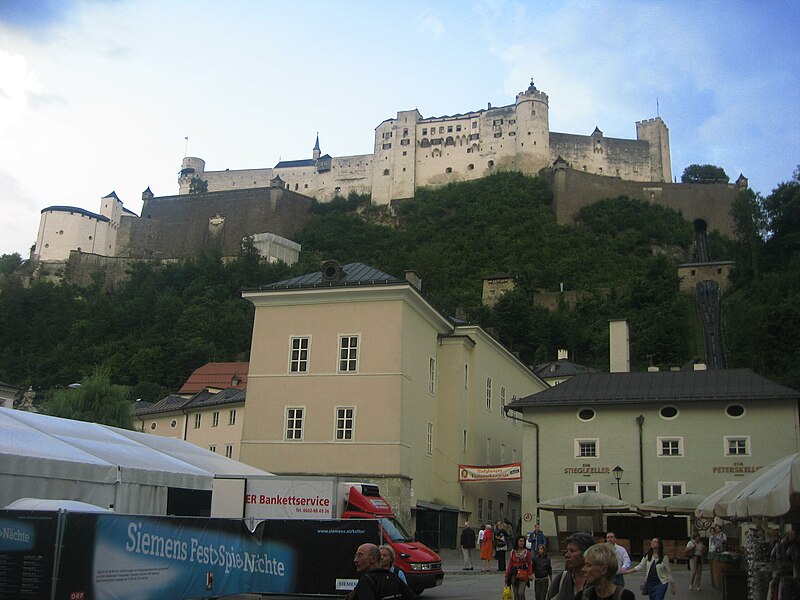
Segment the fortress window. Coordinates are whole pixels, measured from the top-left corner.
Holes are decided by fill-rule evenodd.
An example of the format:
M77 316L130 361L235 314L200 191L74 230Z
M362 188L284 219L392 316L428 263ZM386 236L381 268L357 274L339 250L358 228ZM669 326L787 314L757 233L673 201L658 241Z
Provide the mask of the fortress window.
M391 149L392 146L391 143L384 143L383 145L383 149L386 150Z
M494 137L497 138L501 137L502 135L502 131L497 131L494 133Z
M404 137L408 136L408 129L406 128L405 127L403 131L403 135Z
M445 130L444 126L440 126L439 129L439 133L444 133L444 128Z
M295 185L295 191L299 189L299 185L297 182Z
M336 188L335 186L335 194L337 194L338 195L341 191L341 187L337 186Z
M304 184L304 189L307 189L308 188L308 184Z
M448 126L447 130L449 134L450 133L453 132L453 126Z
M407 146L410 144L410 140L408 139L402 139L400 143L401 143L401 146Z
M508 124L511 125L515 124L515 119L509 119Z
M536 112L534 108L531 112L531 115L535 116L536 114Z
M91 236L88 236L88 239L91 240L93 239L93 236L89 235Z
M470 134L469 139L470 140L475 140L479 139L479 134L477 133L473 134Z
M473 170L474 168L474 164L468 164L467 169L469 170Z
M456 131L459 132L462 130L462 126L461 125L457 125L456 127Z
M407 155L407 151L404 151L403 150L402 155L405 156Z
M470 148L468 147L466 151L468 152L466 153L472 153L472 148Z
M427 135L428 131L427 132L427 128L423 128L422 130L422 134L423 136Z
M441 145L442 143L442 138L436 138L431 140L431 144L434 145Z
M455 144L454 138L452 136L448 136L445 142L445 146L454 146Z
M510 136L515 136L516 134L516 132L514 131L512 131L507 134Z
M430 146L430 142L427 138L423 138L420 144L421 147L428 147Z
M493 168L494 166L494 162L493 160L489 160L487 164L488 169L489 168Z
M477 128L478 124L478 123L479 122L476 121L472 122L472 129L473 129Z
M390 172L389 173L389 169L384 169L383 174L384 176L388 176Z
M450 174L452 173L452 169L451 167L447 167L445 170L446 174Z

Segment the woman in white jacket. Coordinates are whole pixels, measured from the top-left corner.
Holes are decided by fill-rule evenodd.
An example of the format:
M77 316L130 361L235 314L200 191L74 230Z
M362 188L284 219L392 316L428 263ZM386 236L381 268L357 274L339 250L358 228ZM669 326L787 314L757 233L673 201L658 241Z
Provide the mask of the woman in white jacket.
M642 590L649 596L650 600L663 600L665 596L668 585L670 586L672 595L676 593L674 581L668 557L664 555L662 542L660 538L652 538L650 549L639 564L626 570L620 570L622 574L644 570L646 578Z

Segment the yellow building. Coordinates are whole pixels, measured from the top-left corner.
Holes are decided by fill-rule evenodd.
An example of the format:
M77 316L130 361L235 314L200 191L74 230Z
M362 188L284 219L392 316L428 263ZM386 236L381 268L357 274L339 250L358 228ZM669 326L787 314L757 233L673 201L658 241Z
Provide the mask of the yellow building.
M459 465L497 465L521 461L521 426L505 416L504 404L547 387L524 364L480 327L453 321L436 310L422 295L417 276L411 283L357 262L342 266L330 261L318 272L243 292L243 297L256 305L248 384L247 419L243 422L240 461L280 474L341 476L377 482L401 519L413 527L423 541L445 547L455 545L458 520L469 518L475 523L507 518L515 523L519 516L520 482L459 483Z

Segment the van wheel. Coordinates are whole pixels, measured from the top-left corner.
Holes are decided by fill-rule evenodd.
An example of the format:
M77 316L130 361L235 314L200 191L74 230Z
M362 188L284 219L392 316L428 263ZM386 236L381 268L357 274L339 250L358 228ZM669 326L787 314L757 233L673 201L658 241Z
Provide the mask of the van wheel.
M425 590L425 588L421 588L423 589L418 589L412 590L417 596L421 596Z

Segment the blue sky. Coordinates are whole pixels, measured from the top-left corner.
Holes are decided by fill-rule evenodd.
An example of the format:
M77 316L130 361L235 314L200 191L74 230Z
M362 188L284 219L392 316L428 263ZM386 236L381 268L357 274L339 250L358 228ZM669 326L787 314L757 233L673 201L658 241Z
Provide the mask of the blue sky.
M419 2L145 1L0 0L0 197L6 216L0 223L0 253L28 253L36 238L41 208L66 204L98 212L100 198L114 189L129 210L140 212L142 191L149 186L157 196L177 194L177 176L188 136L188 154L205 159L209 170L270 167L280 159L309 158L317 130L323 151L335 156L372 152L374 127L400 110L416 108L427 117L508 104L533 80L550 97L550 130L589 135L596 125L609 137L635 138L635 121L660 114L670 129L674 177L692 162L721 165L733 179L745 173L753 189L766 195L800 165L800 2L730 1L513 2L504 0Z

